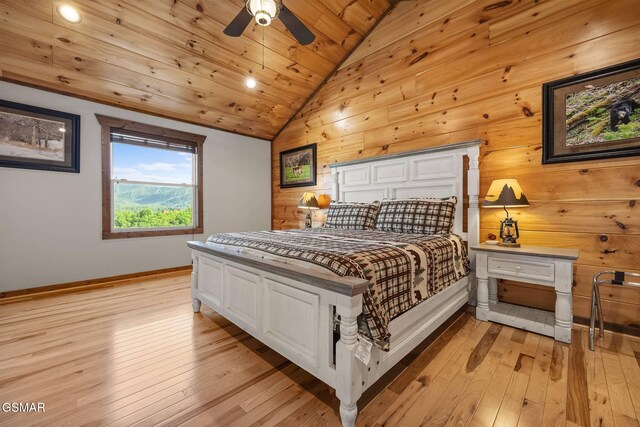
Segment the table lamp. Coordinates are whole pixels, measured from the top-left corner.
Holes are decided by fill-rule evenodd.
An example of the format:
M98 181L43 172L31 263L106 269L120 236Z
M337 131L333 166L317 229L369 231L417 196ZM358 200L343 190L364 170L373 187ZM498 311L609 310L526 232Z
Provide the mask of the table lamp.
M502 208L506 211L506 216L505 220L501 221L500 230L500 238L503 240L497 245L509 247L521 247L517 240L519 237L518 223L510 217L507 208L522 207L528 207L529 203L520 186L517 180L513 179L499 179L492 182L482 205L485 208Z
M315 210L319 209L319 205L314 193L310 192L304 192L298 204L298 208L307 209L307 213L305 219L305 228L311 228L312 224L312 214L311 210Z

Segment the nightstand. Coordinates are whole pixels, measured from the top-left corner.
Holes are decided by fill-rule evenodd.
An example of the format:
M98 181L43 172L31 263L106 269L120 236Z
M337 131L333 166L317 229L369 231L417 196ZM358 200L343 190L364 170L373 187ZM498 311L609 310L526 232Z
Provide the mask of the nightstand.
M479 320L495 322L553 337L557 340L567 343L571 343L573 262L579 257L579 250L528 246L523 245L519 248L511 248L494 245L481 244L470 247L476 254L477 301L476 316ZM506 279L545 286L554 287L556 294L555 313L498 301L497 296L497 279Z

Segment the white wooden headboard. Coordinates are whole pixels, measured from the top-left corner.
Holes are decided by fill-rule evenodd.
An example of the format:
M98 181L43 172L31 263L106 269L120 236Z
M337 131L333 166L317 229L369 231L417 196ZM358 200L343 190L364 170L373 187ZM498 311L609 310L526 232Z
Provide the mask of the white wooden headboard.
M367 202L389 198L441 197L457 196L458 202L454 227L454 232L464 238L470 246L479 243L479 213L478 204L479 182L478 162L480 139L416 151L361 160L339 163L330 165L333 179L332 186L332 199L338 201ZM469 157L469 168L467 172L467 191L469 200L468 215L468 231L463 231L463 212L464 196L463 192L464 174L464 156Z

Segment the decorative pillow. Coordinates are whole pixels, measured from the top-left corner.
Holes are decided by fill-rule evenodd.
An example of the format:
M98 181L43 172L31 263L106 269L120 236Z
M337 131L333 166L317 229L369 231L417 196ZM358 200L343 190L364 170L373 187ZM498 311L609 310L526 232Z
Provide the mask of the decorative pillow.
M338 202L332 202L330 205L325 225L324 226L328 228L360 230L369 229L373 229L375 225L376 219L380 205L379 200L372 203Z
M382 202L376 222L375 228L384 231L404 233L425 234L449 234L454 224L455 212L457 201L457 197L453 196L449 198L439 199L419 199L385 200Z

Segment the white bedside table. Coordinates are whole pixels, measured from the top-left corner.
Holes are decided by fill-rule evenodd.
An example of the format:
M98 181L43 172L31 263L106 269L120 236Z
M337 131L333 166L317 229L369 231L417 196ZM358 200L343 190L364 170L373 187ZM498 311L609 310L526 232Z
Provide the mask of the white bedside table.
M479 244L471 247L476 253L477 303L476 316L478 320L492 321L553 337L557 340L567 343L571 343L573 262L579 255L579 250L528 246L517 248L511 248L494 245ZM556 293L555 313L537 309L501 302L497 298L497 282L498 278L552 287Z

